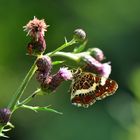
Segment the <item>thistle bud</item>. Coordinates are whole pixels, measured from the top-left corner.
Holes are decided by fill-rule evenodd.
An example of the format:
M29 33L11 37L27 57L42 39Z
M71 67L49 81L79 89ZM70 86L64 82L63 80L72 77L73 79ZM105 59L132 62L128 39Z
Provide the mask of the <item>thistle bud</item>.
M102 50L98 48L95 48L91 49L92 54L91 52L91 55L98 61L100 61L104 60L104 54Z
M27 35L31 36L33 38L37 41L40 35L43 36L44 36L45 32L46 30L47 32L47 27L49 26L45 23L44 19L40 20L35 17L34 18L34 19L29 21L26 26L23 26L25 32L26 30L27 34Z
M66 80L67 82L67 80L71 80L72 78L72 74L70 70L67 69L69 68L60 68L60 70L54 75L50 78L50 77L46 79L42 85L43 90L48 92L52 92L56 90L56 89L62 82Z
M74 39L79 42L80 41L84 41L86 37L86 34L84 30L82 29L76 29L74 32Z
M52 66L52 62L50 57L46 55L43 56L37 60L36 64L38 68L38 71L42 71L49 74L51 70Z
M45 31L47 31L47 29L48 25L45 23L44 19L40 20L35 17L34 18L34 19L28 22L26 26L22 27L25 29L23 30L27 32L27 35L31 36L31 40L29 44L28 42L27 50L30 55L39 55L43 53L45 51L46 47L46 43L44 37Z
M96 60L96 59L89 55L87 55L83 57L83 59L87 64L85 68L85 70L92 72L93 72L102 76L108 78L111 72L111 65L110 67L109 63L103 63L103 64L100 62Z
M4 109L0 109L0 124L3 125L4 125L8 122L9 122L11 114L11 111L7 108L2 108Z

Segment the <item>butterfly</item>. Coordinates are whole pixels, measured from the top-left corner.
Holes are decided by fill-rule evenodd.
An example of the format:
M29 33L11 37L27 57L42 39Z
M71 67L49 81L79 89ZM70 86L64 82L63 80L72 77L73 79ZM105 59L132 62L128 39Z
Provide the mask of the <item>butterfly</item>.
M109 96L115 93L118 88L118 85L116 81L112 80L109 78L107 78L100 76L94 74L89 72L83 72L82 69L78 68L73 74L73 78L71 86L71 100L72 104L77 106L80 107L84 107L86 108L93 104L98 100L101 100L108 96Z

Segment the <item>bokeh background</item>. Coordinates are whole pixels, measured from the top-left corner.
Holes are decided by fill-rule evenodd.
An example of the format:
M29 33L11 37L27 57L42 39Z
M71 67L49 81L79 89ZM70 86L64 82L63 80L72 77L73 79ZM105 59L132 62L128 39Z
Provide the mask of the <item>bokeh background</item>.
M70 104L70 96L67 91L68 91L70 83L64 83L55 94L37 98L30 104L41 105L47 105L52 104L54 108L64 113L62 116L54 113L46 112L35 113L29 110L20 110L16 112L12 118L12 122L16 127L8 135L10 136L10 140L48 140L46 139L53 140L92 140L90 139L99 140L140 140L140 60L140 0L92 0L73 0L69 1L63 0L12 0L13 1L0 0L0 106L1 108L6 106L32 64L34 59L26 55L26 46L29 40L22 28L27 22L35 16L39 18L44 18L50 26L46 35L47 47L47 52L52 50L63 44L65 35L70 40L73 34L73 30L77 28L83 28L86 32L88 36L88 43L87 47L98 47L103 50L107 58L107 61L112 61L112 73L110 77L118 82L119 88L115 95L98 102L88 109L78 108ZM30 94L38 86L39 86L34 77L26 90L25 96ZM62 60L62 58L57 58L58 60Z

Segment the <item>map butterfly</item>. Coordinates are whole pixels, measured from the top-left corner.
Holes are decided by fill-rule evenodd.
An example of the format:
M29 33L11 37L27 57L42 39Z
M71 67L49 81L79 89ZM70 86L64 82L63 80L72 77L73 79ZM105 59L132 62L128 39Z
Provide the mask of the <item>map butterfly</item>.
M71 87L71 100L72 104L77 106L80 107L80 106L83 107L87 108L90 105L94 104L97 100L101 100L110 95L114 94L118 87L118 83L117 85L116 81L112 80L109 78L107 78L100 76L94 74L89 72L83 72L82 69L77 69L76 72L73 73L73 79Z

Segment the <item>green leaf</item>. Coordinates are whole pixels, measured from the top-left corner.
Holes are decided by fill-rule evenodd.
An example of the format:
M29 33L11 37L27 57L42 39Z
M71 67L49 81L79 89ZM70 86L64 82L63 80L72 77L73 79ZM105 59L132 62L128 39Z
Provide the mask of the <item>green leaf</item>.
M0 132L0 137L9 138L9 137L4 134L5 133Z
M56 61L52 62L52 65L56 65L64 63L66 61Z
M67 39L68 38L64 37L65 43L66 45L68 43Z
M79 53L83 51L85 48L87 43L87 39L84 43L83 41L83 45L82 43L79 47L74 48L73 52L75 53Z
M46 111L53 112L59 114L63 115L62 114L64 113L58 111L51 108L50 109L50 105L48 106L43 107L35 106L22 105L21 107L24 108L32 110L36 112L41 111Z

